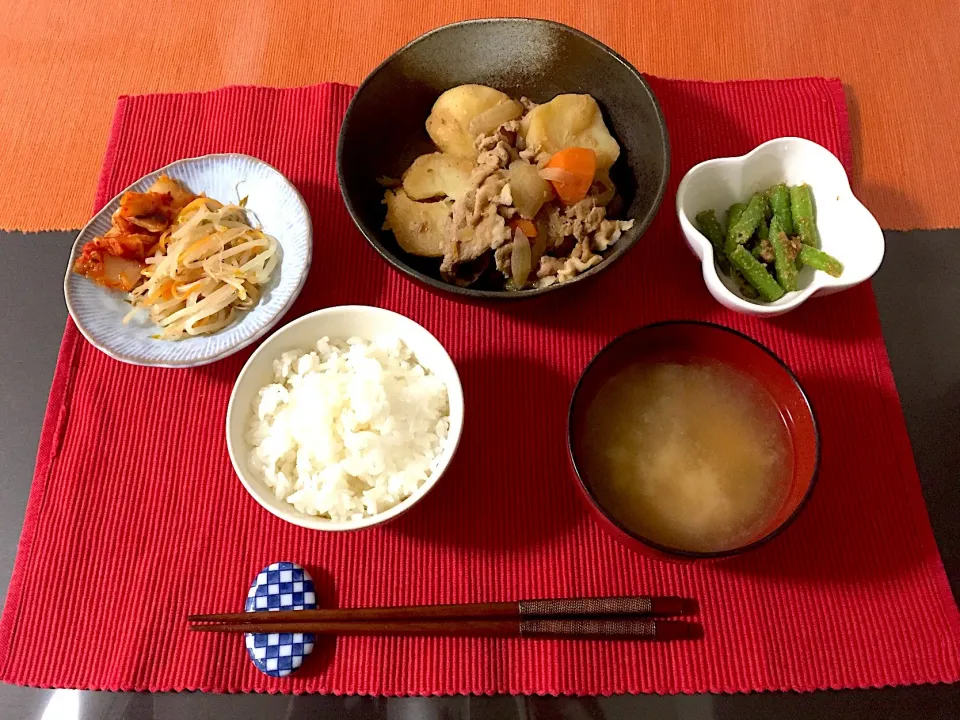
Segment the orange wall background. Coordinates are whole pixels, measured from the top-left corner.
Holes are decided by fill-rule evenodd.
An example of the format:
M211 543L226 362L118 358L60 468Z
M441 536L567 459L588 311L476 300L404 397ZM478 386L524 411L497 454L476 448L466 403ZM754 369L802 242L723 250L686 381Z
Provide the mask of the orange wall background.
M14 0L5 10L0 34L0 228L31 230L77 228L88 219L116 98L122 94L210 89L229 84L296 86L332 80L357 84L376 64L396 48L435 26L462 19L495 15L546 17L578 27L619 51L641 71L668 77L718 80L816 75L841 77L847 87L855 156L854 189L887 229L960 226L960 134L954 116L960 101L960 54L955 34L960 24L960 3L955 0L868 1L864 0L736 0L731 2L530 0L523 4L489 0L350 2L327 0L269 0L258 2L159 0L139 4L117 0Z

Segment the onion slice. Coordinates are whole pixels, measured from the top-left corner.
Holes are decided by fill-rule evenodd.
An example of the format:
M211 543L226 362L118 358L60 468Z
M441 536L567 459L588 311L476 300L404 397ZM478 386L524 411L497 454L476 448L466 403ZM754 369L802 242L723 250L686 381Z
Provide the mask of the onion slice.
M574 183L578 180L574 174L564 169L560 168L544 167L539 170L540 176L546 180L556 183Z
M521 230L517 229L514 234L514 238L511 251L511 273L514 284L519 288L525 287L531 268L531 248L528 240Z
M467 128L469 134L475 136L491 133L504 123L517 118L523 113L523 106L515 100L509 100L490 108L471 119Z

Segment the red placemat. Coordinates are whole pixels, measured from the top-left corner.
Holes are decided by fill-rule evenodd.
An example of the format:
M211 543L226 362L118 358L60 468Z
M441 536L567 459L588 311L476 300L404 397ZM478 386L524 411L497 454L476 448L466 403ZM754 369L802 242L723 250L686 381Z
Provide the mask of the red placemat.
M658 219L635 250L591 284L540 300L504 305L470 305L427 292L387 267L353 228L335 186L335 135L353 89L335 84L287 90L234 87L212 93L121 98L98 194L98 206L139 175L180 157L226 151L250 152L281 169L300 188L313 214L317 247L310 279L290 317L332 304L363 303L392 308L422 323L446 345L461 372L468 411L464 439L450 473L418 507L382 529L330 535L287 525L255 505L232 473L222 431L228 394L247 353L195 370L144 369L116 363L88 345L68 322L39 449L37 468L14 575L0 626L0 678L20 684L107 689L367 693L381 694L694 692L863 687L960 679L960 621L931 532L869 285L808 304L783 318L767 321L728 313L709 297L676 223L673 195L686 169L711 156L739 154L776 135L803 135L831 148L850 167L851 155L841 83L820 79L712 84L649 79L667 117L673 149L672 179ZM713 564L667 565L632 554L607 537L587 515L569 474L564 441L566 405L579 372L606 341L634 326L670 318L705 318L737 328L771 347L796 371L817 409L823 437L822 475L811 502L796 523L775 541L738 559ZM351 638L321 645L294 678L279 680L261 675L248 660L240 637L189 634L183 618L190 612L240 609L250 581L262 566L281 559L302 563L313 572L325 602L352 605L458 602L556 596L675 592L701 600L704 641L668 644L415 638ZM514 401L510 387L527 388Z

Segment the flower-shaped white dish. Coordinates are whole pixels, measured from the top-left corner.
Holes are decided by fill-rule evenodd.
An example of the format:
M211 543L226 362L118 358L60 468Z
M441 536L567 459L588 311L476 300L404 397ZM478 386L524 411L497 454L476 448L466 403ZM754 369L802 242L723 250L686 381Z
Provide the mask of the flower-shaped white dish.
M228 356L262 337L280 320L302 290L312 260L312 226L309 212L298 190L279 171L257 158L240 154L214 154L174 162L143 177L108 202L80 232L73 246L64 280L64 295L69 312L79 330L91 344L115 359L132 364L165 367L193 367L207 364ZM256 306L251 310L240 313L238 319L218 332L176 341L154 339L158 328L144 315L122 322L130 309L126 293L109 290L73 272L73 264L85 243L108 230L123 193L129 191L144 192L162 173L181 181L192 191L225 202L236 202L247 195L251 220L258 221L265 232L275 237L280 245L280 261Z
M846 289L868 280L880 266L884 253L885 244L881 228L873 216L852 193L845 170L836 156L818 144L802 138L786 137L768 141L743 156L708 160L695 166L684 176L677 191L676 202L679 220L688 245L701 260L703 277L709 291L717 301L729 308L746 314L776 316L792 310L814 295L826 295ZM713 244L696 228L695 215L703 210L714 209L723 225L727 209L733 204L747 201L751 195L782 182L791 185L808 184L812 190L822 250L843 262L844 271L839 279L805 266L799 273L799 290L787 293L774 303L763 303L746 299L739 291L735 282L717 269Z

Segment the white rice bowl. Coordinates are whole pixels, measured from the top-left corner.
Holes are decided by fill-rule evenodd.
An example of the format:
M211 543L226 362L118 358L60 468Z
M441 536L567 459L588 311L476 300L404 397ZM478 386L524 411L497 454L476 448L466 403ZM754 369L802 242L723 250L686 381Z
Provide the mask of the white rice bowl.
M370 342L355 337L343 342L324 337L309 352L286 352L273 362L274 382L258 390L247 434L250 469L282 500L288 502L300 512L337 521L351 521L373 516L395 506L423 486L435 471L448 438L450 412L447 388L439 378L419 364L410 349L396 337L383 338Z

